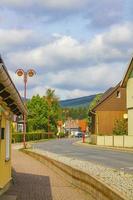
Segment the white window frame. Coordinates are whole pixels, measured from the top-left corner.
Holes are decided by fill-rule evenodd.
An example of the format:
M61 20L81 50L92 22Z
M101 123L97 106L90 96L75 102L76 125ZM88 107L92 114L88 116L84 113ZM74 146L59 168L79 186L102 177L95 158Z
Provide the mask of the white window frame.
M8 161L10 160L10 138L11 140L10 135L10 121L6 120L6 124L5 133L6 145L6 149L5 160Z

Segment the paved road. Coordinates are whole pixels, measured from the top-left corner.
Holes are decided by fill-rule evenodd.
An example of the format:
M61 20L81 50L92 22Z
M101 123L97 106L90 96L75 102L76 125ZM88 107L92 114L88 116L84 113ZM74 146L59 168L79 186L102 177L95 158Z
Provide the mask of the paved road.
M74 145L72 144L78 140L79 139L61 139L59 140L53 140L45 142L39 143L33 145L34 148L39 148L39 149L55 153L74 158L77 158L81 160L85 160L100 164L117 169L123 168L127 168L128 173L129 172L133 172L133 153L122 152L113 150L97 148L98 147L86 147Z
M71 184L66 181L56 173L40 162L29 156L17 150L13 150L12 153L12 157L13 177L14 183L10 188L6 194L9 195L15 195L17 196L17 200L90 200L94 199L88 194L82 191L78 188Z

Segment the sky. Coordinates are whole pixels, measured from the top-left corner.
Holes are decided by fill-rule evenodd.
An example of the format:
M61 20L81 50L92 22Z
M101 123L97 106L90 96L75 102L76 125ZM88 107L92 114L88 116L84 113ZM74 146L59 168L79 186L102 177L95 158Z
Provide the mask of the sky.
M27 95L30 99L34 95L38 94L43 96L48 88L55 89L56 94L62 99L74 98L103 92L109 88L116 85L121 80L129 62L133 54L133 13L132 15L133 5L132 0L59 0L0 0L0 53L11 76L15 84L23 97L23 81L22 77L17 77L15 72L18 68L22 68L26 71L31 68L36 71L36 76L28 79L28 88Z

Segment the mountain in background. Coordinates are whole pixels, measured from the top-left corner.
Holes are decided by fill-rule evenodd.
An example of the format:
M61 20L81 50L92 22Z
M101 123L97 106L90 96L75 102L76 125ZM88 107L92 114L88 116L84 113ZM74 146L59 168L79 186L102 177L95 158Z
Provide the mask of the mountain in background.
M60 103L61 107L85 107L89 106L89 105L95 97L96 95L97 94L93 95L92 95L78 98L65 100L61 100Z
M96 94L94 95L93 95L82 97L72 99L62 100L60 102L61 107L75 108L78 107L76 108L81 107L88 107L89 105L95 97L97 94ZM24 101L24 97L22 97L23 102ZM29 101L27 100L31 100L27 98L26 100Z

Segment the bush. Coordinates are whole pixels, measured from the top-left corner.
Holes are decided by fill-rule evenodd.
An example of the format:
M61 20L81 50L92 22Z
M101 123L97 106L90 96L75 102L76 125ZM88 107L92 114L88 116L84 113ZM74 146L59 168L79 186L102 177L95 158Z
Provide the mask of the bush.
M25 135L26 141L31 141L44 139L48 139L48 133L33 132L29 132L31 133L26 133ZM19 142L23 142L23 133L15 133L13 134L12 135L12 142L14 143ZM49 138L53 138L56 136L52 133L50 133L49 136Z
M113 135L127 135L128 134L128 130L127 125L128 127L127 122L127 120L123 119L121 120L116 120L115 123L113 131Z
M65 133L64 132L60 132L59 135L60 139L61 138L65 137Z

